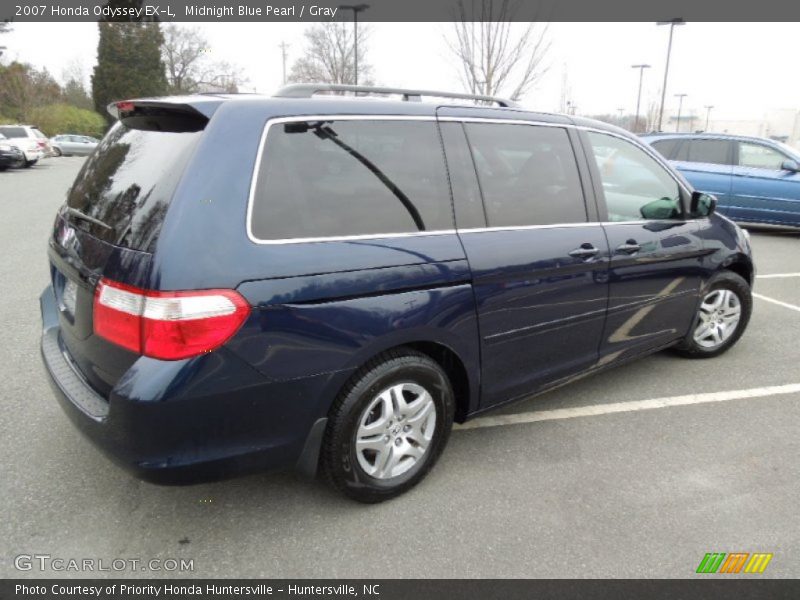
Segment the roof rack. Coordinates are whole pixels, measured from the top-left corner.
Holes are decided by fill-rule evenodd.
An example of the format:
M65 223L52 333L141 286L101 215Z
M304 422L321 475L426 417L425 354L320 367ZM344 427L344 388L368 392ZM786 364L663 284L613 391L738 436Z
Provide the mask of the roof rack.
M317 94L327 92L341 93L350 92L356 94L388 94L401 95L404 101L414 101L419 102L423 96L430 97L451 98L494 103L501 107L517 107L516 103L510 100L491 96L447 92L384 87L362 86L339 84L292 84L281 88L273 96L283 98L310 98Z

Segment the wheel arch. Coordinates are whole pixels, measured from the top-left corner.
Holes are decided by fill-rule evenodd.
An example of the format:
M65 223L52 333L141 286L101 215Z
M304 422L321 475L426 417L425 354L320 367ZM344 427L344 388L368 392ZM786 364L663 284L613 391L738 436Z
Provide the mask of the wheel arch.
M411 337L403 339L392 338L391 343L375 344L366 351L359 352L357 357L345 371L341 372L331 381L328 390L324 415L328 414L335 400L356 374L371 361L389 352L405 349L410 349L425 355L433 360L444 370L452 385L456 404L455 421L460 423L466 420L467 415L478 408L479 396L479 365L470 363L470 357L456 349L458 345L451 340L445 340L440 337Z
M738 253L728 258L721 266L722 270L728 270L740 275L752 288L754 281L754 266L751 259L747 256L743 254Z

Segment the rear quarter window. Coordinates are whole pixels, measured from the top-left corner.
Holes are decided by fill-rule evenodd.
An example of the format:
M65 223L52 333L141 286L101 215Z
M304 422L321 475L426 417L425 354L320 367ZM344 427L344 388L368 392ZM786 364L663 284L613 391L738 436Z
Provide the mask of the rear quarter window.
M438 231L453 229L453 216L441 144L434 121L370 120L333 120L272 123L268 128L251 200L249 222L251 236L260 241L295 240Z

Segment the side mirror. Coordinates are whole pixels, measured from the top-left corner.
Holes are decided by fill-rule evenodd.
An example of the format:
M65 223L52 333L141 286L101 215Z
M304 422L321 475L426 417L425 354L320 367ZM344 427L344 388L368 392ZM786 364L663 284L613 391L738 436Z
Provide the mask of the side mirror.
M782 164L780 169L788 171L796 172L800 171L800 165L797 161L790 159L786 159Z
M712 195L696 191L692 193L690 209L692 217L696 218L709 217L715 212L717 205L717 198Z

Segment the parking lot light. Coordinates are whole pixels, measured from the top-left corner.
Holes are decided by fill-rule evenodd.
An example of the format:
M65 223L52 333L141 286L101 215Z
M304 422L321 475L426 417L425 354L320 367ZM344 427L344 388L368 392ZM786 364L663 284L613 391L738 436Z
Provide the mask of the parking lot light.
M662 94L658 120L658 124L657 131L661 131L665 99L668 77L672 44L674 28L675 26L686 25L682 18L675 18L675 19L668 21L657 22L657 25L669 25L670 27L668 46L667 53L662 90Z

